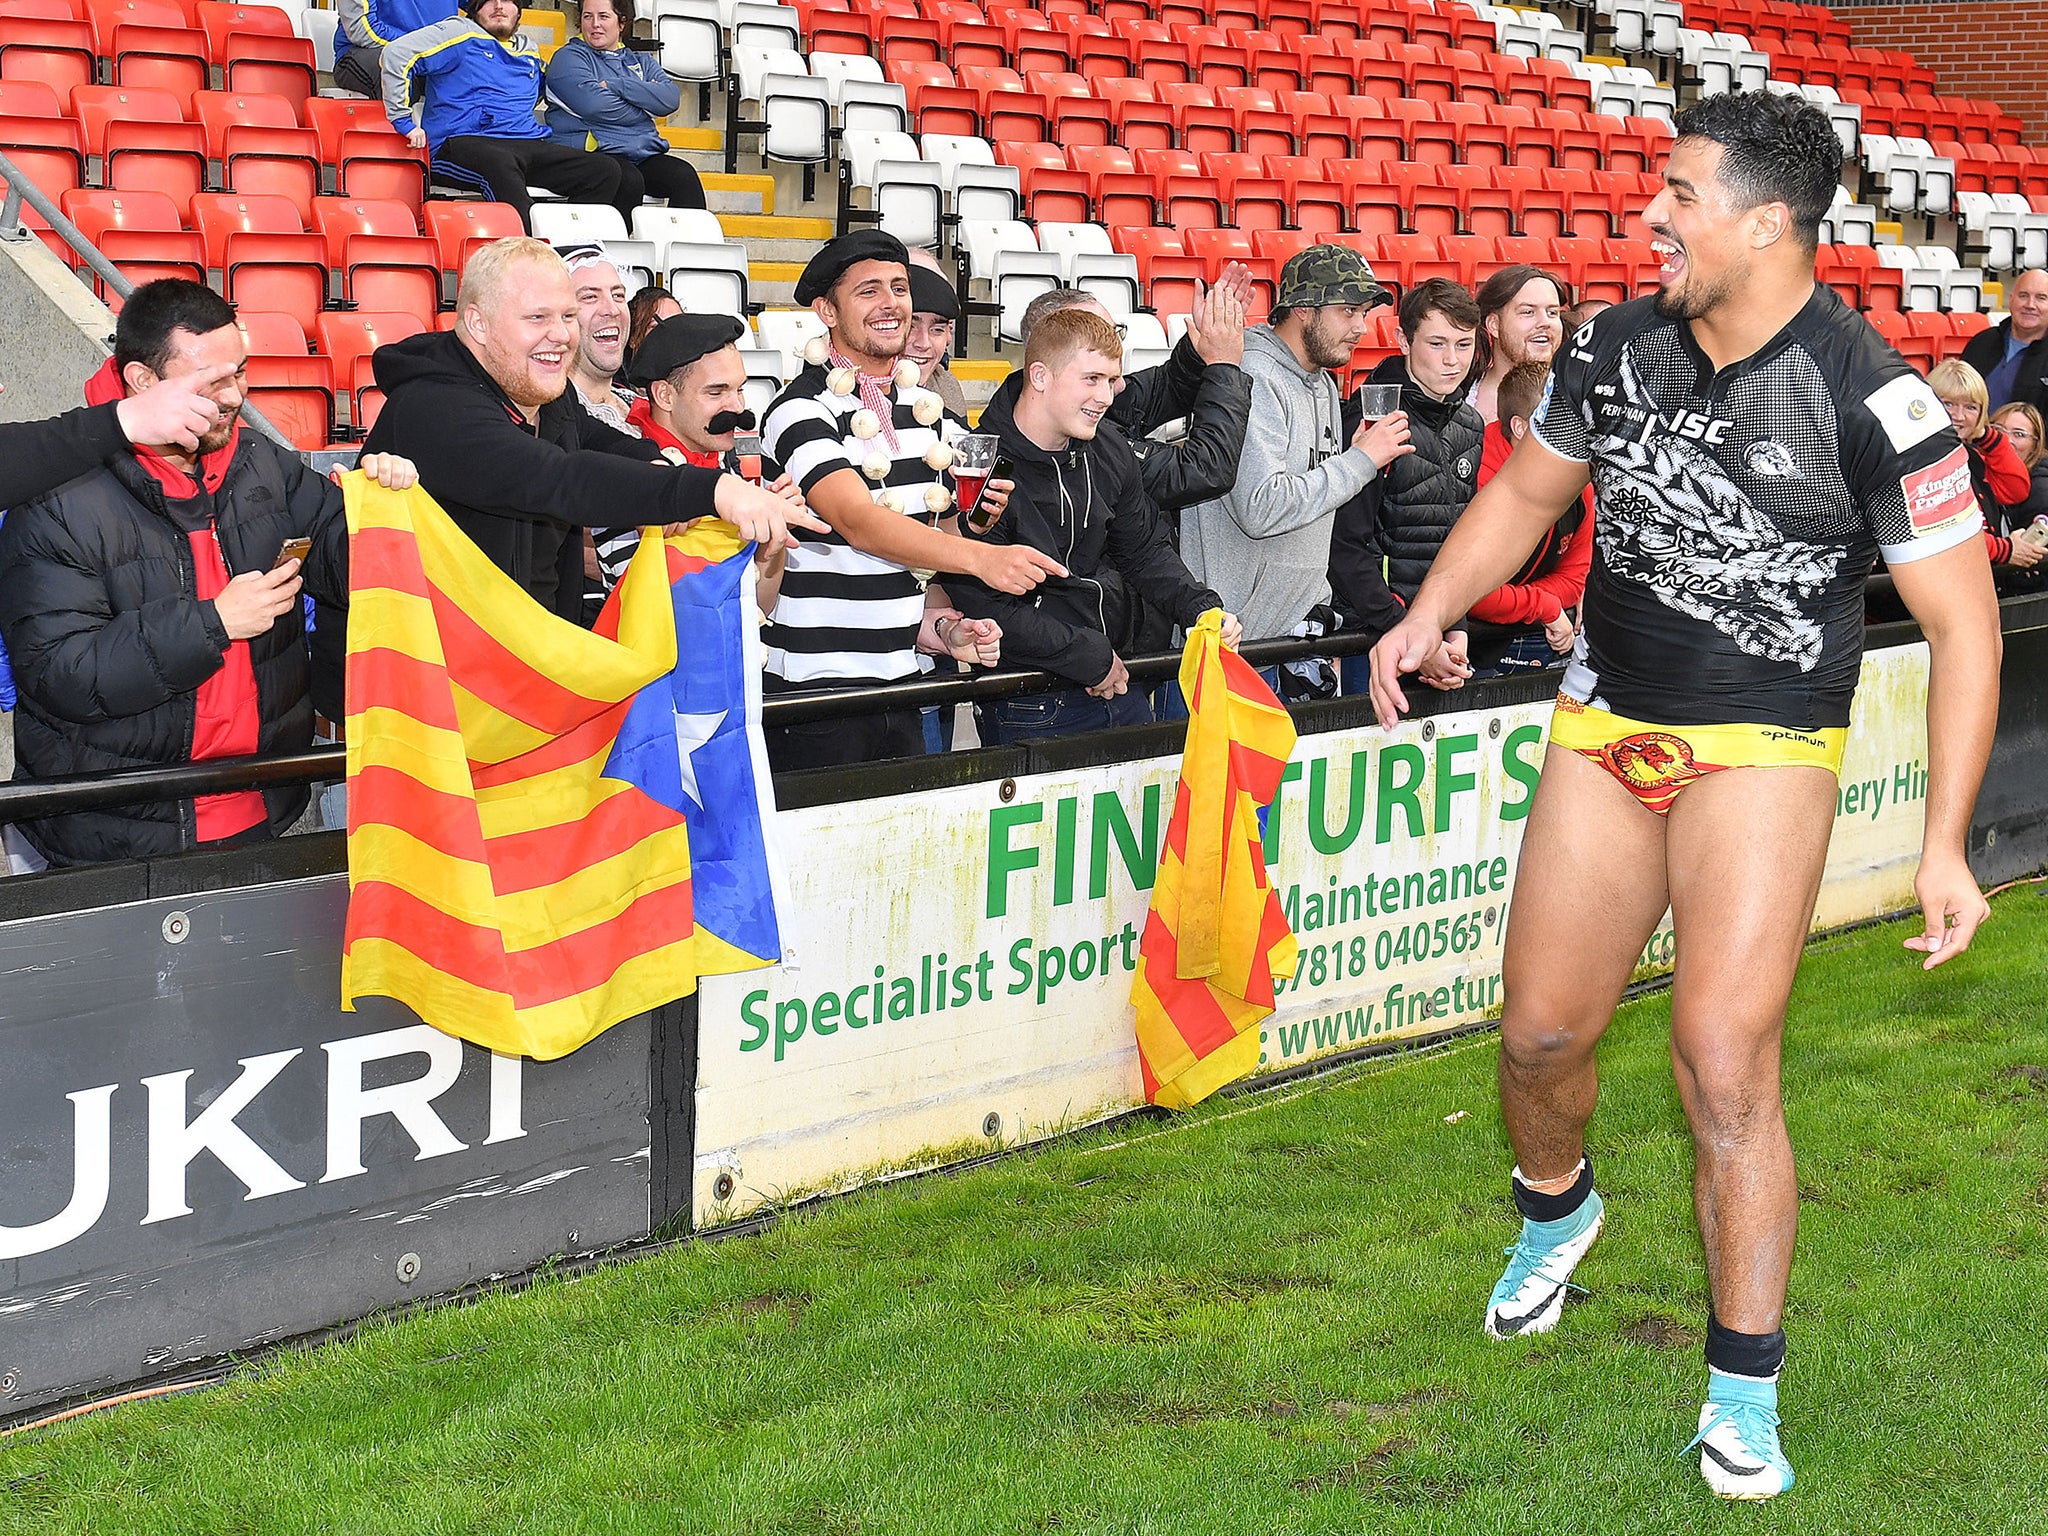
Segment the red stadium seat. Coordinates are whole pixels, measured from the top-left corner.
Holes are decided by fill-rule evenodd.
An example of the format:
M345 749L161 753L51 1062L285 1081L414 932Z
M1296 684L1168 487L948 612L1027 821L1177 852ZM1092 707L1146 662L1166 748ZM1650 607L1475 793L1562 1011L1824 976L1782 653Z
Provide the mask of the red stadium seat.
M417 210L424 200L428 177L427 151L414 149L389 124L379 103L362 99L315 97L303 104L307 120L318 136L324 161L336 167L336 191L343 196L400 200Z
M1291 223L1297 229L1310 235L1335 234L1347 227L1349 210L1343 195L1334 182L1326 160L1316 156L1267 156L1264 163L1267 174L1279 180Z
M426 232L435 240L439 264L444 271L459 275L473 251L499 238L521 236L525 232L516 210L507 204L461 200L436 200L428 202L423 210Z
M1565 196L1561 187L1553 184L1545 171L1525 166L1510 166L1493 169L1493 184L1507 193L1516 231L1523 235L1549 239L1568 231Z
M1093 193L1090 177L1081 169L1070 167L1066 154L1055 144L1002 141L994 145L998 163L1018 167L1025 215L1037 222L1086 223L1092 215Z
M300 450L318 450L334 437L333 373L328 359L309 354L303 326L292 315L244 307L237 317L248 349L245 397Z
M1155 97L1150 80L1104 78L1095 82L1097 92L1107 103L1117 143L1128 149L1174 147L1176 132L1173 111Z
M1408 229L1414 232L1436 235L1459 233L1461 228L1458 189L1443 184L1437 166L1424 163L1394 163L1382 166L1384 179L1399 190Z
M1133 152L1118 146L1076 145L1066 151L1070 168L1087 176L1097 221L1113 229L1119 225L1150 225L1154 223L1154 182L1149 173L1140 174Z
M1139 170L1153 178L1159 221L1185 230L1221 226L1225 221L1225 200L1219 183L1202 168L1201 157L1183 150L1139 150L1134 157Z
M45 117L0 117L0 147L29 181L46 196L58 200L63 192L83 186L86 150L79 123L73 119Z
M1281 111L1274 91L1261 86L1218 88L1218 104L1232 113L1240 152L1251 154L1291 154L1298 151L1297 125L1294 119Z
M1291 223L1291 205L1283 182L1269 174L1259 155L1211 153L1200 157L1203 172L1215 179L1230 207L1228 222L1243 231L1285 228Z
M1340 195L1344 200L1347 212L1347 224L1350 230L1367 236L1400 233L1404 217L1402 194L1384 175L1384 164L1358 161L1334 162L1330 166Z
M0 78L32 80L47 84L62 97L77 86L92 84L96 75L95 45L90 27L83 21L13 15L0 16Z
M175 93L188 108L192 95L210 85L203 33L183 24L183 13L176 7L151 0L90 0L90 13L101 53L112 61L113 84L158 87Z
M284 197L201 192L192 199L193 218L204 240L208 265L222 271L224 294L230 301L291 315L305 330L327 302L328 264L322 238L306 232L294 206Z
M181 229L181 211L169 197L157 192L80 189L63 194L62 208L86 238L134 285L162 278L173 277L204 283L207 271L199 235ZM97 274L90 274L91 286L116 314L123 301Z
M336 387L349 396L351 421L358 435L365 433L374 418L367 395L382 395L375 387L372 356L379 347L400 341L425 329L415 314L400 312L360 311L347 313L325 313L318 318L316 336L320 353L329 359Z
M1427 100L1411 99L1396 99L1383 103L1388 121L1398 123L1405 144L1404 159L1441 165L1453 163L1458 159L1456 130L1453 124L1440 118L1437 105Z
M326 243L327 262L343 274L342 297L360 309L414 314L424 329L439 307L441 282L438 245L419 234L412 210L402 202L320 197L314 205L313 224Z
M1504 124L1495 118L1496 107L1457 100L1438 107L1438 116L1450 129L1458 161L1466 165L1497 166L1510 163L1508 132Z
M1218 102L1214 87L1200 82L1159 84L1156 88L1159 100L1172 110L1179 142L1177 147L1195 153L1237 151L1236 115Z
M1439 180L1456 194L1462 228L1470 234L1494 237L1515 233L1518 227L1512 191L1496 182L1497 174L1507 167L1487 165L1451 165L1437 168Z

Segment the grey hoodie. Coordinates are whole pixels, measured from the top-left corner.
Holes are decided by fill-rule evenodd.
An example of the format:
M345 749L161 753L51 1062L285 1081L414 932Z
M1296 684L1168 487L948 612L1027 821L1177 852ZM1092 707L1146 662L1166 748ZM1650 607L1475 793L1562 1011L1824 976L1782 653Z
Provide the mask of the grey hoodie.
M1334 513L1376 477L1375 465L1362 450L1347 447L1341 424L1341 402L1335 378L1327 369L1305 369L1268 325L1246 330L1243 368L1252 383L1251 410L1234 488L1220 499L1193 504L1182 513L1181 552L1191 573L1218 593L1226 610L1239 616L1247 641L1285 636L1317 605L1329 602L1330 542Z

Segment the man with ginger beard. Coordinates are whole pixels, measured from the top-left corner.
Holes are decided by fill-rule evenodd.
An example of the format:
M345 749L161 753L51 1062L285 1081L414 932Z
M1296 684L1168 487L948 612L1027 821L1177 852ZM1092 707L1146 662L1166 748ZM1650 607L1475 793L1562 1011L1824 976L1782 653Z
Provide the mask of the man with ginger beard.
M811 258L796 287L796 299L810 304L828 332L807 349L807 365L773 402L764 424L764 450L794 478L810 509L831 530L790 551L778 603L765 632L768 692L876 685L916 676L921 628L954 657L994 663L997 637L951 614L936 586L923 590L929 572L967 574L998 590L1022 595L1065 567L1035 549L972 542L938 526L952 508L950 444L964 431L902 355L913 309L908 254L900 241L877 229L838 236ZM776 728L766 733L769 759L778 770L857 763L922 753L925 740L918 710L903 707L848 719ZM982 494L999 508L1006 486L992 480Z
M615 430L588 412L568 389L579 331L579 311L569 269L552 247L525 236L486 245L471 258L461 277L455 330L420 334L377 350L372 368L388 399L365 448L402 453L419 465L420 482L485 554L550 611L576 622L582 617L583 529L613 526L625 508L649 524L679 525L703 516L719 516L772 551L787 542L789 525L811 526L808 518L777 496L717 469L673 465L654 445Z
M1470 402L1488 425L1498 419L1498 387L1510 369L1528 362L1551 363L1565 333L1562 316L1571 296L1562 280L1534 265L1516 264L1501 268L1480 285L1475 295L1482 318L1479 357L1481 373L1471 392Z

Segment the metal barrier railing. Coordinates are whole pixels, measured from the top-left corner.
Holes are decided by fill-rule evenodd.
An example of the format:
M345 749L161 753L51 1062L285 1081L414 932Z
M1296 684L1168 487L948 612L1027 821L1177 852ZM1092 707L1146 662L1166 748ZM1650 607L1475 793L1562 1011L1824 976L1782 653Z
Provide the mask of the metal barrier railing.
M109 806L251 789L270 789L340 779L345 771L345 747L331 744L296 753L228 759L0 784L0 824ZM1038 670L1017 670L853 688L772 695L763 701L763 722L769 726L848 717L887 709L958 705L1072 687L1072 682ZM1259 667L1312 657L1338 657L1363 653L1376 637L1364 631L1316 640L1282 639L1245 643L1239 654ZM1135 685L1177 676L1180 652L1166 652L1126 659L1126 667Z
M134 291L134 286L61 211L6 154L0 152L0 176L6 183L5 199L0 201L0 241L18 243L39 238L26 224L20 213L24 202L49 224L52 231L61 236L108 288L124 300ZM240 411L241 418L274 442L292 452L299 452L289 439L254 406L245 400Z

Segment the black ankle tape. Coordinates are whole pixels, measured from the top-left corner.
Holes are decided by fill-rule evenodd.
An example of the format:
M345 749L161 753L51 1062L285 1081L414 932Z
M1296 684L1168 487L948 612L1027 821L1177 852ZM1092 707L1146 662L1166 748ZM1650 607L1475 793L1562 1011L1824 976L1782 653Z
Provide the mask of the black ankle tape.
M1562 1193L1552 1194L1530 1189L1519 1176L1511 1179L1513 1195L1517 1209L1524 1218L1538 1223L1565 1219L1578 1211L1593 1190L1593 1179L1590 1158L1582 1161L1572 1185Z
M1769 1334L1747 1334L1728 1329L1710 1315L1705 1347L1705 1357L1709 1368L1727 1374L1773 1380L1781 1371L1786 1353L1786 1337L1782 1329Z

